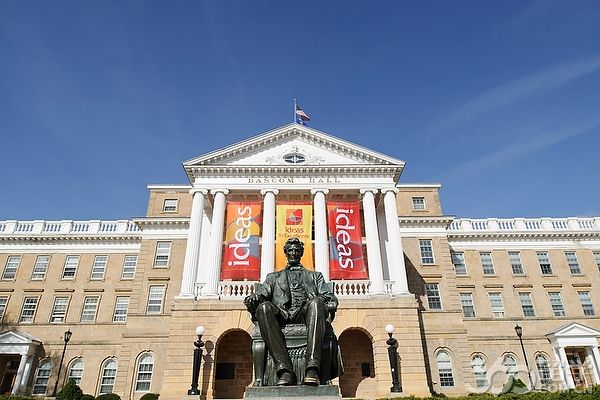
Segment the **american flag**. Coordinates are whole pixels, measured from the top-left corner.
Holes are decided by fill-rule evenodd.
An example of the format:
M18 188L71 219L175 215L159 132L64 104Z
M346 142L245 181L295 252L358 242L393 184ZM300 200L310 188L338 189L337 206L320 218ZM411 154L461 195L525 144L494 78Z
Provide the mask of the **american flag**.
M297 105L295 106L296 122L303 125L306 125L306 121L310 121L310 117L304 112L300 106Z

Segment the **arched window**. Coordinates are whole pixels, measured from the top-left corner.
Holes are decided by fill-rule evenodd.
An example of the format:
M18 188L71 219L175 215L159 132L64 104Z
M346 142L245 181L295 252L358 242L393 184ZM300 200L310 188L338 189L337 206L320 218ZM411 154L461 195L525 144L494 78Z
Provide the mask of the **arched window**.
M486 388L488 385L488 383L485 359L480 355L475 355L472 359L472 366L475 379L476 387L479 388Z
M66 380L73 379L78 386L80 385L82 376L84 371L84 363L83 359L79 358L80 359L75 359L71 364L68 375L68 379Z
M100 383L99 394L112 393L113 391L117 370L117 363L116 359L109 359L104 362L101 371L101 378Z
M552 380L551 373L548 361L546 357L542 354L538 354L535 359L541 385L548 385L552 384Z
M451 356L445 351L443 350L438 353L436 358L439 376L439 380L440 386L445 387L449 387L454 386L453 373Z
M32 394L39 395L46 395L50 374L51 376L52 364L51 360L46 359L40 363L36 372Z
M137 371L136 386L135 391L149 391L151 384L154 361L153 355L149 353L144 353L139 359Z
M503 360L503 366L505 367L505 371L507 375L507 377L512 377L514 378L517 372L518 372L516 359L513 355L509 354L506 354Z

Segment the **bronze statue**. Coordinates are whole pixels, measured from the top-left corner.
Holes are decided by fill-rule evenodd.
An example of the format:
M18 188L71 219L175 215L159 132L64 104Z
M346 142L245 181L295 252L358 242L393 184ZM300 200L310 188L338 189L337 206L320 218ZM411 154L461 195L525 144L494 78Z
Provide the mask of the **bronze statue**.
M315 386L320 384L319 374L321 366L322 344L325 333L325 325L329 317L333 318L338 305L338 300L332 292L320 272L307 270L300 263L304 250L304 244L297 238L289 238L283 247L288 261L285 269L268 274L263 284L257 284L255 293L245 298L243 303L258 322L263 340L274 361L277 375L277 386L296 385L296 379L282 329L287 324L305 324L307 329L306 370L302 384Z

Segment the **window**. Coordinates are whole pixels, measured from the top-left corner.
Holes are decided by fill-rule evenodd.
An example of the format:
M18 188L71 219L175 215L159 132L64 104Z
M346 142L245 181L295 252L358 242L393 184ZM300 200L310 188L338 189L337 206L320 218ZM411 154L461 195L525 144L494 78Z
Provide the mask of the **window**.
M428 304L430 310L442 310L441 299L439 289L439 283L429 283L425 284L425 288Z
M521 305L524 317L535 317L535 311L532 299L531 293L527 292L521 292L518 294Z
M50 319L50 323L61 323L65 322L66 315L69 302L69 297L55 297L52 311Z
M475 355L472 360L472 366L475 379L476 387L479 388L486 388L488 385L488 383L485 359L479 355Z
M0 322L4 321L3 320L3 316L4 316L8 301L8 296L0 296Z
M551 373L548 360L544 355L538 354L535 359L536 364L541 384L544 385L548 385L552 384L552 380Z
M481 252L480 254L480 258L483 270L483 274L486 275L495 275L495 272L493 263L491 253L487 252Z
M138 365L136 383L136 387L135 391L142 391L146 392L150 390L154 360L152 354L146 353L140 357Z
M524 271L519 252L510 252L508 253L513 275L524 275Z
M73 279L75 278L79 262L80 257L76 255L71 255L66 257L65 263L62 276L62 279Z
M516 358L512 355L509 354L504 357L503 361L503 365L505 369L505 371L508 377L515 377L516 373L518 372Z
M81 316L80 322L84 323L85 322L91 323L95 322L98 305L100 300L99 296L86 296L84 299L84 303Z
M32 296L26 296L24 299L20 317L18 322L25 323L33 323L38 303L40 297Z
M154 266L157 267L167 267L168 265L171 245L171 241L157 241L156 252Z
M163 212L168 213L175 213L177 212L178 200L176 199L165 199L163 205Z
M566 314L563 303L561 293L559 292L549 292L548 294L551 307L553 311L554 316L566 316Z
M553 272L549 257L547 252L537 252L537 256L541 271L542 275L551 275L554 273Z
M504 310L502 296L500 292L493 292L488 294L489 299L491 308L492 314L494 318L503 318L504 316Z
M147 314L158 314L162 313L164 293L165 293L165 286L150 286L149 291L148 303L147 308Z
M426 239L428 240L419 240L421 259L422 264L434 264L435 260L434 259L432 243L432 240Z
M100 280L104 279L105 272L108 258L108 256L104 255L95 255L94 260L90 277L90 280Z
M464 253L460 252L451 252L451 257L455 272L456 275L467 275L467 270L464 258Z
M580 291L582 292L578 292L579 299L585 316L594 316L595 314L595 310L590 296L590 292L588 291Z
M412 202L414 211L415 210L424 210L426 209L425 205L425 201L424 197L412 197Z
M36 372L32 394L37 395L46 395L50 376L52 368L52 364L51 360L45 360L40 363Z
M460 298L463 315L466 318L473 318L475 317L475 313L472 295L472 293L460 293Z
M113 318L113 322L126 322L128 311L129 302L130 298L123 296L117 296L115 303L115 308Z
M31 280L41 280L45 279L45 277L47 270L50 258L50 256L45 255L41 255L36 258L35 264L32 273Z
M80 384L84 370L84 363L83 359L80 358L73 361L70 367L67 380L72 379L74 380L77 385L81 385Z
M102 372L100 382L99 394L112 393L114 386L117 370L117 361L114 359L109 359L104 362L102 369Z
M21 256L9 256L6 263L3 273L2 278L2 280L14 280L21 260Z
M596 264L599 270L600 270L600 252L593 252L593 256Z
M135 255L127 255L124 259L122 274L121 278L124 279L134 279L137 263L137 259L139 258Z
M450 387L454 386L452 363L450 355L445 351L439 351L436 358L439 376L439 382L441 387Z
M582 274L582 271L575 252L565 252L566 259L569 267L570 273L573 275L578 275Z

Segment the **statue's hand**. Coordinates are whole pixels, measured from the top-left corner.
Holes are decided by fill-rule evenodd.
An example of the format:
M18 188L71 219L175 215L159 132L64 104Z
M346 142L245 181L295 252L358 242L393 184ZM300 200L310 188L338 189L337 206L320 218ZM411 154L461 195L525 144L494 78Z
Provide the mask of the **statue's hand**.
M244 298L244 303L248 310L248 311L252 312L256 311L257 308L261 301L261 297L259 294L255 293Z

